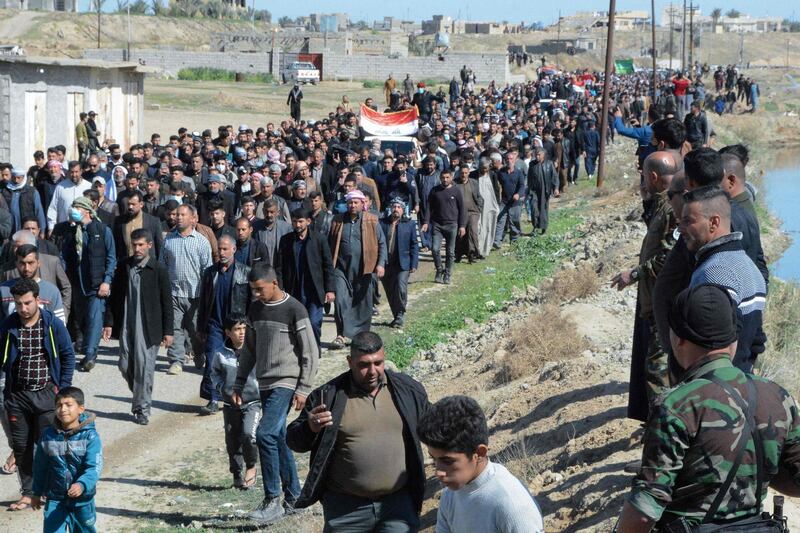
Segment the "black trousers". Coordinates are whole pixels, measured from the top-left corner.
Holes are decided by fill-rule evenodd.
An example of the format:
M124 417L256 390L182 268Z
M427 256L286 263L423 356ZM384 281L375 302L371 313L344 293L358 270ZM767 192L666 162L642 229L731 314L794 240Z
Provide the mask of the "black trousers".
M257 463L258 457L258 449L256 441L256 433L261 417L261 403L257 401L241 407L235 407L227 405L223 405L223 414L226 448L229 458L229 470L236 477L241 477L245 469L254 467Z
M56 388L53 383L49 383L46 387L38 391L12 391L5 401L5 406L11 431L11 440L21 485L21 491L24 496L32 496L32 473L34 448L43 433L54 422L54 401L56 394Z
M393 318L403 317L406 311L408 288L409 271L400 270L398 266L387 265L384 276L381 280L386 294Z

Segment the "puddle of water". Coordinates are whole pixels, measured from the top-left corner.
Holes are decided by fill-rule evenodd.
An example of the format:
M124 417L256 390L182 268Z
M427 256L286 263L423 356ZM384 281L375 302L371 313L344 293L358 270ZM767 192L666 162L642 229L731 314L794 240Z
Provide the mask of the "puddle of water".
M771 168L766 170L763 180L768 208L782 220L781 230L788 232L793 242L777 262L769 267L772 274L782 279L800 282L800 210L797 205L800 201L800 180L798 175L800 171L800 149L781 151L772 161Z

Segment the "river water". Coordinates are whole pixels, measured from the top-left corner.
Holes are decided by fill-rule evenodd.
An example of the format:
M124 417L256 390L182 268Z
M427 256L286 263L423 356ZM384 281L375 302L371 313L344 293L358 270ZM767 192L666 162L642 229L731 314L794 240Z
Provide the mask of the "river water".
M800 282L800 149L779 151L772 160L769 168L765 169L765 174L762 181L764 185L767 205L770 211L782 220L781 229L789 233L792 240L791 245L777 262L770 266L771 274L782 279Z

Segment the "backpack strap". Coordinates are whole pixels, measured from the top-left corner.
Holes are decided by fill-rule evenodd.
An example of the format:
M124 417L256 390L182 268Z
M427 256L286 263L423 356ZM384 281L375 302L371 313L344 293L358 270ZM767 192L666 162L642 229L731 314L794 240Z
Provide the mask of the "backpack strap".
M757 459L757 490L756 497L759 510L761 505L762 471L763 450L761 444L760 436L756 426L754 414L756 409L757 399L755 387L750 376L746 374L747 380L749 401L745 401L739 392L729 384L712 375L707 377L703 376L721 387L737 405L742 411L744 415L744 426L741 434L736 456L729 472L704 518L702 523L706 524L712 521L735 478L747 446L748 436L752 436L754 440Z

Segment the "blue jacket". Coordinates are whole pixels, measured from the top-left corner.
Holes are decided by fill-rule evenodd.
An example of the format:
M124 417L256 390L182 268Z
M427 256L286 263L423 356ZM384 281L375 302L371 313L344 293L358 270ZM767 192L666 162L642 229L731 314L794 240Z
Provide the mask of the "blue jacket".
M75 357L70 336L62 321L57 319L51 311L40 309L45 336L44 341L44 347L49 363L51 378L54 384L60 389L71 386L75 364ZM2 342L2 353L0 367L6 379L4 393L6 399L14 388L14 376L12 370L13 365L19 353L18 347L19 329L21 325L19 316L15 311L0 324L0 342Z
M399 266L401 271L407 271L411 269L417 269L419 262L419 252L416 231L416 225L414 221L408 218L404 217L398 223L395 238L397 250L395 254L393 250L387 250L389 259L386 266ZM391 229L391 215L380 219L380 224L385 236L388 247L389 233Z
M613 126L618 133L623 136L635 139L640 147L649 146L652 138L652 127L648 125L636 128L630 127L625 127L620 117L616 117Z
M61 429L58 421L45 430L34 451L33 478L32 490L35 495L46 496L48 500L58 501L68 499L67 493L71 484L80 483L83 487L83 493L73 500L79 505L92 501L96 493L96 487L103 464L103 457L101 440L95 428L95 414L85 412L80 415L78 428L67 431Z

